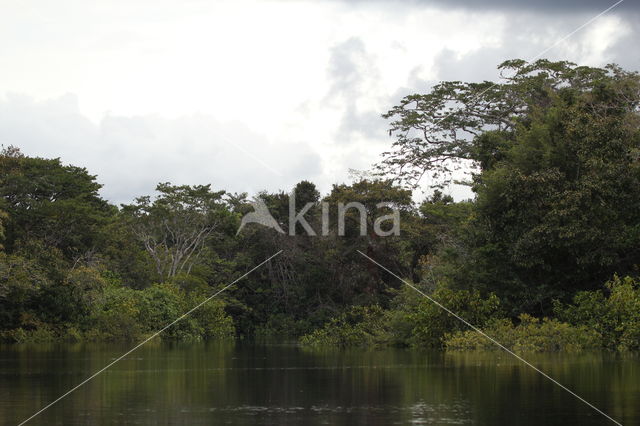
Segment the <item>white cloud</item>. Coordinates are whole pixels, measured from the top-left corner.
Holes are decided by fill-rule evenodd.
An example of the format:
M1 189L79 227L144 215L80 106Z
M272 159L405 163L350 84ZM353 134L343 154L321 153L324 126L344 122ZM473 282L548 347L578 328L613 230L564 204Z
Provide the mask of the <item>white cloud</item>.
M61 157L63 162L87 167L104 186L102 194L114 202L129 202L134 196L150 194L158 182L169 181L174 183L201 184L211 183L215 188L239 192L255 192L265 189L288 188L301 179L317 180L321 179L320 158L308 144L274 143L263 135L255 134L240 122L220 122L207 115L194 115L171 119L155 115L126 117L111 115L105 117L96 125L80 114L73 95L66 95L61 98L39 103L25 96L8 96L0 102L0 144L20 146L27 155L49 157Z

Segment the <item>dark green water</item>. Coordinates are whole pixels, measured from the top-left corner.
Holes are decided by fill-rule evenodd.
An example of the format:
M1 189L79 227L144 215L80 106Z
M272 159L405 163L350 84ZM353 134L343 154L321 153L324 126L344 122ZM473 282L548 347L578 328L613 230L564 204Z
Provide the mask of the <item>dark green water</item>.
M586 405L506 354L448 354L407 350L351 351L308 351L292 345L224 344L152 344L142 348L31 421L35 425L164 424L188 425L211 424L313 424L376 425L396 424L563 425L600 425L613 424ZM125 345L65 345L61 346L0 346L0 420L2 424L17 424L128 349ZM640 360L635 356L619 356L610 354L552 355L528 355L537 366L625 425L640 425Z

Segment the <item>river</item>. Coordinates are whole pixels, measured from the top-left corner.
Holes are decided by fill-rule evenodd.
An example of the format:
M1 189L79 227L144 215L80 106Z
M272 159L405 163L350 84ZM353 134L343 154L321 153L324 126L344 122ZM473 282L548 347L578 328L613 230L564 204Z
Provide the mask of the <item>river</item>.
M308 350L292 344L224 343L170 343L150 342L31 420L28 424L49 425L155 424L196 425L252 424L349 425L425 424L436 425L598 425L615 424L572 395L505 353L448 353L401 349L365 350ZM18 424L126 351L127 345L67 345L17 345L0 347L0 421L4 424ZM639 356L602 353L588 353L579 355L533 354L525 356L541 369L624 425L640 425L640 360Z

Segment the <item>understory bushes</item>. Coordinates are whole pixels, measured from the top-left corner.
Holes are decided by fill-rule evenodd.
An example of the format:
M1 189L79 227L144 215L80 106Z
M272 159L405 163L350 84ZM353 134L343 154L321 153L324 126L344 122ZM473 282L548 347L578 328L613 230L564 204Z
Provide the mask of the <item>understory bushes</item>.
M500 307L500 300L493 294L483 297L476 291L439 288L428 296L441 304L506 347L517 352L564 351L570 352L591 349L640 350L640 287L631 277L621 278L617 277L607 283L604 290L578 292L570 304L555 303L555 318L537 318L523 313L516 319L506 318ZM390 309L384 310L378 306L364 307L355 307L330 321L323 327L302 337L300 343L306 346L361 346L384 345L408 346L424 348L444 348L448 350L487 350L500 349L497 345L428 299L417 294L413 289L405 288L396 296Z
M354 306L348 311L331 320L323 327L303 336L300 340L301 344L305 346L331 346L338 347L361 346L373 346L388 342L388 331L386 320L388 313L383 310L379 306L375 305L370 307Z
M0 332L0 340L8 342L27 343L38 343L56 341L104 341L140 339L167 325L208 297L204 291L185 291L171 283L153 285L143 290L138 290L123 286L116 281L106 279L98 272L89 268L81 268L71 274L64 284L50 285L45 294L63 295L68 304L74 304L74 309L66 309L76 314L58 318L56 322L48 317L46 322L39 318L36 310L22 312L15 321L16 327ZM213 299L201 306L195 311L163 332L160 338L167 339L196 340L214 338L231 338L236 334L232 318L226 314L224 301Z
M395 296L390 309L384 310L376 305L367 307L357 306L331 320L323 327L302 337L300 343L306 346L382 346L404 346L438 348L443 347L446 333L465 328L464 324L427 299L417 295L413 289L404 288ZM461 316L482 326L489 319L500 315L499 300L494 294L483 299L477 291L455 291L444 287L438 289L430 296Z
M412 325L412 330L409 342L412 346L435 348L443 347L446 334L460 330L469 329L464 323L427 298L422 298L415 311L407 313L407 319ZM461 290L457 291L442 287L436 290L430 297L463 319L477 327L481 328L491 319L501 318L503 314L500 308L500 301L495 294L489 294L486 298L482 297L478 291Z
M640 349L640 286L638 282L630 277L621 278L615 275L612 280L606 283L604 290L578 292L575 296L572 304L566 305L556 302L554 309L556 316L560 319L576 326L582 326L594 331L602 337L602 346L608 349L624 351Z
M490 321L482 331L505 347L516 352L547 352L560 351L573 352L585 349L592 349L601 347L601 338L598 333L583 326L574 326L554 319L544 318L542 320L523 313L518 317L519 322L516 326L509 318ZM498 346L487 338L476 331L468 330L447 334L444 341L445 346L447 350L498 350Z

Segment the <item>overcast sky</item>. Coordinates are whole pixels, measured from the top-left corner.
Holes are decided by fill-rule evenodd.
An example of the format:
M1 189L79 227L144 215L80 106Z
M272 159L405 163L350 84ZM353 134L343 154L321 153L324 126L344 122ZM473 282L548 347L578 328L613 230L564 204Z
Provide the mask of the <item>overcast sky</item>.
M0 0L0 144L17 146L29 155L61 158L63 162L87 167L104 186L102 195L117 204L151 192L159 181L194 184L211 183L215 189L254 193L260 190L287 189L302 179L312 180L325 192L333 182L349 182L348 169L367 170L391 144L381 114L409 93L426 92L437 80L497 80L496 64L511 58L533 59L546 50L544 57L597 66L615 62L628 69L639 70L640 9L638 0L626 0L561 42L557 42L612 5L616 1L469 1L272 1L152 0L146 1ZM464 189L450 188L457 197L465 196Z

